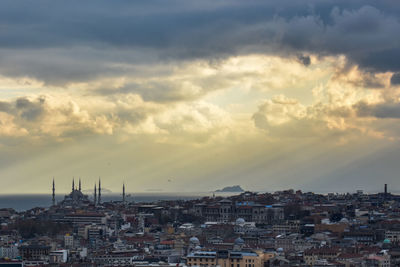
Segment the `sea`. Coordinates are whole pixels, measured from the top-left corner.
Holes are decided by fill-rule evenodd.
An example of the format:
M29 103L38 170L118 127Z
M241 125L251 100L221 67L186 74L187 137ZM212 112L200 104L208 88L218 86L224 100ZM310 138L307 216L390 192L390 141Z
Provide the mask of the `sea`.
M52 203L52 198L51 194L15 194L11 195L0 195L0 208L11 208L17 211L23 211L38 207L48 208ZM214 193L210 192L195 192L185 193L179 192L175 193L157 192L151 192L147 193L129 193L126 197L126 201L131 202L147 203L160 201L163 200L189 200L198 199L202 197L209 196L211 197ZM122 201L122 194L102 194L102 202L117 201ZM223 193L219 192L214 194L217 196L229 196L239 193ZM56 202L62 201L65 195L58 194L56 197ZM89 196L90 200L93 196Z

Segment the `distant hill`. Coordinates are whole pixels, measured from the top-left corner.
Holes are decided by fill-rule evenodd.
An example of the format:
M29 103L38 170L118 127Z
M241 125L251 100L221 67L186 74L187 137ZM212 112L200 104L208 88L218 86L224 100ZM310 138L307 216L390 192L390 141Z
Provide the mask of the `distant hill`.
M229 186L225 187L222 189L217 190L214 192L244 192L244 191L239 185L235 185L233 186Z

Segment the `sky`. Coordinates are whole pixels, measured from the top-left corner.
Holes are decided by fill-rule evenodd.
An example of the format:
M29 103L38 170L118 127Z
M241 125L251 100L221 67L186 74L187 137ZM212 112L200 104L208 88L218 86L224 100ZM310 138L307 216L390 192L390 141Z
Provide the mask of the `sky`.
M397 0L283 0L279 1L191 0L102 1L5 0L0 2L0 194L50 193L53 176L58 194L68 192L73 178L82 178L82 189L91 189L101 176L103 188L119 193L124 182L128 192L206 192L227 186L240 185L248 191L273 191L291 188L324 193L329 192L382 191L384 183L388 183L389 191L400 192L400 46L400 5Z

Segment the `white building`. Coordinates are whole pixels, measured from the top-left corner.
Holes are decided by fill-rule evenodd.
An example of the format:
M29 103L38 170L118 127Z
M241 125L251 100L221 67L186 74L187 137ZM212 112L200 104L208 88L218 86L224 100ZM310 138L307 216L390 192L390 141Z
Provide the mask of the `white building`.
M18 257L19 255L18 247L14 245L10 245L12 246L4 246L0 247L0 258L7 258L14 259Z
M64 237L64 246L67 248L73 248L74 244L74 237L72 235L68 234L67 233Z
M67 262L68 258L68 250L56 250L58 251L54 251L50 252L49 257L50 255L50 262L53 263L63 263Z

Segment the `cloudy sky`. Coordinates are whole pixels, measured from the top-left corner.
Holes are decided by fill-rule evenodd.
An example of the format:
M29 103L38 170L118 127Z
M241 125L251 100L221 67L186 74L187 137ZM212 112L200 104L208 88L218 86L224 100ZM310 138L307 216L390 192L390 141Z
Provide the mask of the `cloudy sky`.
M50 193L51 178L55 177L58 192L68 192L73 175L82 178L84 190L91 188L100 175L103 186L117 192L124 180L130 192L160 191L169 192L206 191L237 184L248 190L271 191L290 188L321 192L366 191L380 191L387 182L390 190L400 191L400 15L400 5L397 0L366 1L352 0L312 0L254 1L216 0L77 1L26 1L4 0L0 5L0 193Z

